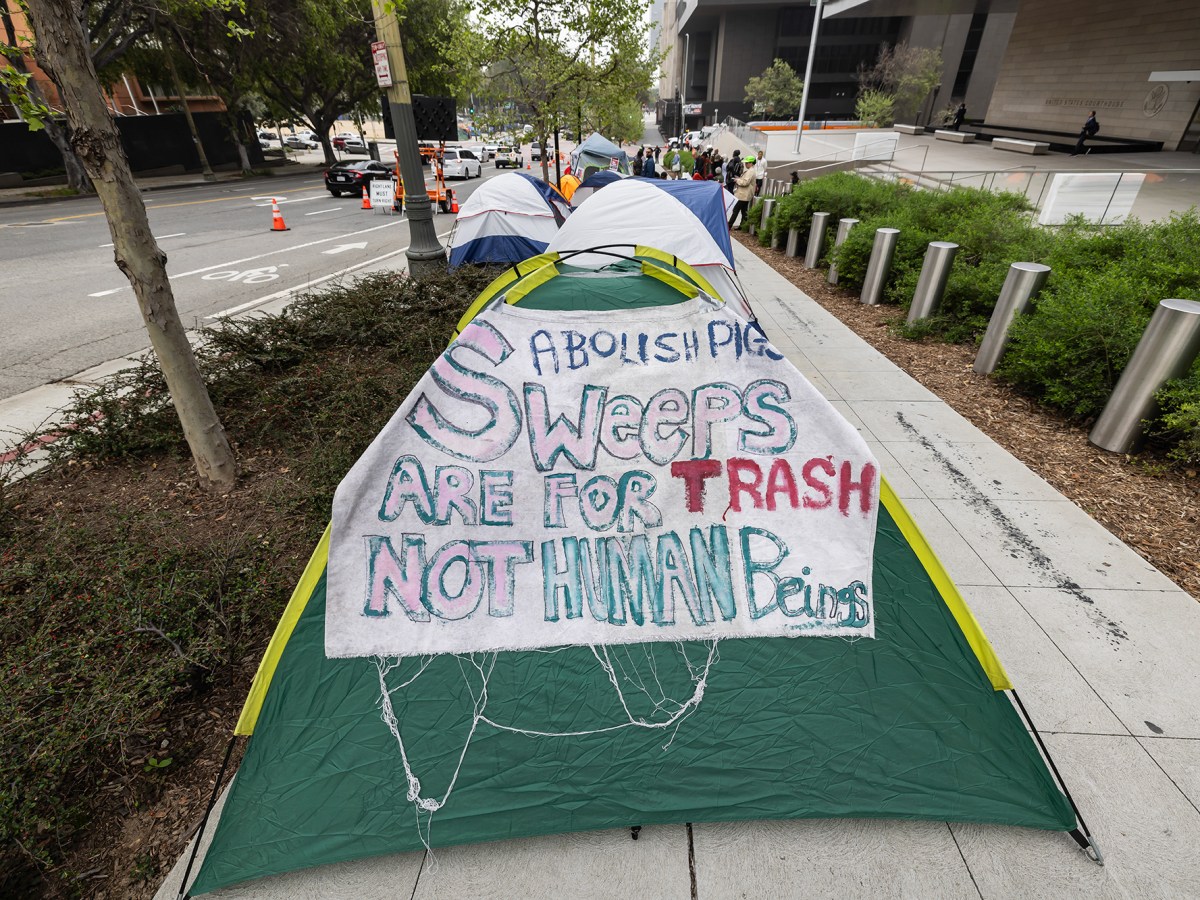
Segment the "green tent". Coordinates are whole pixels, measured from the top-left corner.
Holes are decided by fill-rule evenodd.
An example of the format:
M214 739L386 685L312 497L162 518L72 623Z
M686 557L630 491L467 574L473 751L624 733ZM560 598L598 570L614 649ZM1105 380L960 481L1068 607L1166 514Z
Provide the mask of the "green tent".
M755 638L693 643L652 643L610 649L612 666L599 665L593 647L408 658L384 667L378 659L327 659L324 646L329 530L319 544L270 643L235 731L251 739L191 893L316 865L413 850L563 832L654 824L776 818L879 817L1002 824L1068 832L1096 857L1089 835L1011 699L1009 679L967 607L896 495L882 483L873 558L875 635L873 640ZM720 654L703 684L703 700L671 729L582 727L583 712L590 723L653 717L664 700L692 695L700 669ZM662 278L644 274L637 263L606 284L658 296ZM542 308L580 303L577 289L541 293ZM632 677L642 690L614 691L614 671ZM447 803L413 807L414 797L444 797L454 789ZM522 279L518 273L492 294L497 303ZM391 729L403 731L403 754Z

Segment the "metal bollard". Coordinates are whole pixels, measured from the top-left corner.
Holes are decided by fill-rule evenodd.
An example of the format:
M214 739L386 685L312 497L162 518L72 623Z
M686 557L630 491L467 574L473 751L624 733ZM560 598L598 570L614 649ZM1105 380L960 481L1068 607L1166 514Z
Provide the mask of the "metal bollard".
M859 220L852 218L843 218L839 222L834 245L835 249L843 244L852 228ZM836 285L838 280L836 262L831 262L827 276L827 283Z
M953 261L959 246L950 242L931 242L928 246L907 319L907 324L911 325L935 312L942 299Z
M759 227L765 229L773 212L776 201L773 199L764 199L763 206Z
M1200 302L1181 299L1167 299L1160 302L1134 352L1089 436L1090 444L1112 452L1125 453L1135 449L1142 436L1142 421L1153 415L1156 407L1155 395L1166 381L1186 375L1200 351Z
M785 253L786 256L794 258L798 255L798 246L800 233L798 227L789 229Z
M979 374L988 374L994 370L1004 352L1008 339L1008 331L1014 318L1027 309L1032 298L1038 294L1044 285L1051 270L1048 266L1036 263L1018 262L1011 265L974 363L973 370Z
M860 298L861 303L868 305L876 305L881 302L884 285L892 264L900 231L893 228L879 228L876 232Z
M825 233L831 214L824 212L818 212L813 214L803 265L807 268L816 268L822 255Z

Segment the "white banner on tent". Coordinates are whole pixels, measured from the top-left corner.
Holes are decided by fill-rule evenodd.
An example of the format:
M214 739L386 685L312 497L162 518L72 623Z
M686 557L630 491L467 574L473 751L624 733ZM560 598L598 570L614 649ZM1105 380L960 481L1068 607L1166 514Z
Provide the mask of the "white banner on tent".
M533 311L500 303L476 318L430 369L339 487L335 497L327 592L326 651L330 657L415 655L641 642L779 636L875 636L870 574L878 504L877 464L861 437L766 339L760 328L701 298L680 305L610 313Z

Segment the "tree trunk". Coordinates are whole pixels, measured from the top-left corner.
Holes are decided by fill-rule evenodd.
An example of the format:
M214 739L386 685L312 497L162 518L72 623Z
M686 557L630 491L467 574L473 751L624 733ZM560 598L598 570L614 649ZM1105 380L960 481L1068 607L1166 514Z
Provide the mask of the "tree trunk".
M216 177L212 170L185 94L185 89L177 70L172 54L173 48L167 47L160 33L159 42L164 48L164 55L173 83L176 95L179 100L198 156L203 177L205 181L216 181Z
M93 193L93 187L80 160L71 147L66 129L48 116L42 122L48 136L62 156L68 187L82 193ZM17 40L12 16L9 7L8 0L0 0L0 18L2 16L6 42L9 47L17 48L18 52L8 60L18 73L29 74L24 57ZM48 108L48 103L36 79L30 78L25 84L31 98L41 107Z
M61 154L66 174L67 186L82 193L94 193L94 188L81 159L75 152L71 144L68 129L47 118L43 123L47 135Z
M134 182L114 122L102 98L101 90L81 28L78 8L72 0L29 0L28 11L37 40L37 59L57 84L71 129L71 142L93 183L104 208L114 244L115 261L131 283L202 484L212 490L229 490L237 479L236 460L210 398L178 314L165 268L166 259L152 235L142 197Z

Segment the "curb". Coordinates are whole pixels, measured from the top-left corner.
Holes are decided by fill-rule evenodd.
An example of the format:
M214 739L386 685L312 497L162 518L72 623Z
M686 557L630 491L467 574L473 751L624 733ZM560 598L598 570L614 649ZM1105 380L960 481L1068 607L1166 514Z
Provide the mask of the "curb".
M202 180L149 185L139 188L139 192L144 194L158 191L207 186L223 183L243 183L252 181L274 179L278 175L266 176L257 175L248 178L239 176L224 178L220 177L211 182ZM52 197L30 197L14 199L0 199L0 209L90 199L96 199L96 194L79 194L70 196ZM286 173L300 174L309 168L315 171L325 168L324 164L313 166L299 165L283 167Z

